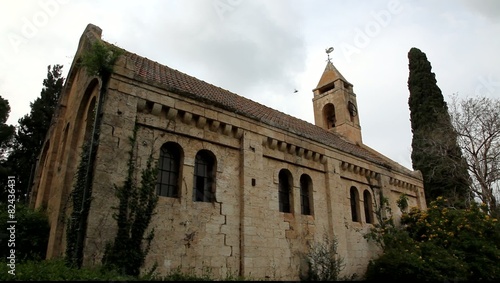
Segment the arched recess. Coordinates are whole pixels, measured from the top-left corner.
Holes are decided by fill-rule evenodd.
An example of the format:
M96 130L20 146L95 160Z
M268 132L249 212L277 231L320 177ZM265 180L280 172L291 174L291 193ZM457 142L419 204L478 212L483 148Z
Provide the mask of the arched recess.
M323 108L322 114L323 113L324 124L327 130L328 129L335 127L336 121L335 106L331 103L327 103Z
M85 138L89 139L93 124L94 116L94 110L99 89L99 83L98 79L93 79L89 84L80 101L73 125L72 133L68 137L67 143L68 145L66 162L63 186L64 190L64 197L66 197L72 189L73 181L80 158L81 149Z
M87 120L93 120L92 115L93 112L92 105L95 105L96 98L99 92L99 80L96 78L90 81L82 95L78 93L71 93L72 97L69 98L68 105L72 109L67 109L65 116L69 119L69 123L74 127L67 126L68 130L68 135L66 140L67 148L65 152L66 157L62 160L66 163L61 167L61 178L55 178L51 180L53 184L46 181L44 187L57 186L60 192L54 202L52 209L54 215L58 218L51 222L51 229L48 247L48 252L47 256L59 256L63 254L63 247L59 243L64 242L64 238L66 226L64 220L68 213L67 209L71 207L69 196L73 188L73 182L75 178L76 169L80 160L80 154L84 135L88 124ZM55 166L57 156L54 156L55 159L50 163ZM79 101L70 101L72 99Z
M65 81L65 86L64 91L60 99L60 104L64 107L68 106L68 102L77 91L79 81L82 76L85 76L85 71L84 69L73 66L75 68L71 68Z
M49 170L47 161L48 157L48 153L50 146L50 140L47 140L42 150L42 153L40 157L39 164L40 168L39 178L40 178L37 186L36 195L36 199L35 208L40 206L45 207L48 205L48 201L50 194L50 189L49 182L52 178L52 174L51 170Z
M63 139L61 145L59 149L58 158L58 172L59 170L60 172L63 161L64 155L65 157L65 152L68 135L69 130L70 126L70 123L67 123L64 129L63 134Z

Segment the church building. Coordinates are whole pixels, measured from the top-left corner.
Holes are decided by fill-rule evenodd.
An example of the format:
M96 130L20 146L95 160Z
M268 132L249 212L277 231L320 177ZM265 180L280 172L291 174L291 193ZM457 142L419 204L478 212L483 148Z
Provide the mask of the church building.
M154 228L155 234L144 268L149 269L157 262L157 271L163 275L178 269L200 275L208 269L213 278L243 276L250 279L298 280L304 266L303 255L308 252L310 244L323 241L327 237L338 241L337 254L344 259L345 267L341 275L364 274L369 261L380 254L380 248L363 237L377 221L376 213L382 195L386 199L396 218L400 216L396 201L403 195L407 196L410 207L426 208L424 191L421 173L404 167L363 143L356 95L352 86L329 59L317 86L311 91L314 125L126 50L118 57L108 81L104 85L101 77L89 75L78 59L96 42L109 43L102 41L100 28L90 23L83 33L41 153L38 160L30 196L32 207L47 207L51 229L46 258L63 257L65 252L67 222L72 210L71 196L84 142L98 128L99 136L92 159L91 178L91 201L84 239L84 265L100 264L107 241L113 240L116 233L115 206L119 203L114 188L124 184L128 170L129 154L133 149L134 175L138 181L150 155L157 161L158 171L156 190L159 198L149 229ZM134 146L129 142L135 131L137 136Z

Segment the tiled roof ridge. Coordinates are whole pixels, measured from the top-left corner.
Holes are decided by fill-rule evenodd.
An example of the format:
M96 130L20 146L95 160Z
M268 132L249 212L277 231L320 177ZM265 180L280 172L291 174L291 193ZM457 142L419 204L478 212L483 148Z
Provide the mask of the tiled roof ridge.
M382 166L391 168L392 166L376 155L358 145L356 145L335 133L327 130L301 119L272 108L192 76L185 73L162 64L158 62L128 51L122 49L125 53L124 55L133 61L135 66L135 78L144 80L148 82L154 83L167 90L194 98L210 104L214 104L225 109L258 121L315 141L336 149L371 161Z

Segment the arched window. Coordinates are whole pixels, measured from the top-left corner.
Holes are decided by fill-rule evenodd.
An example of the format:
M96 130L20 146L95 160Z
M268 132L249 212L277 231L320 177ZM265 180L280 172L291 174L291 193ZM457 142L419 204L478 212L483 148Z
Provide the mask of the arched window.
M313 208L312 187L312 182L311 178L307 175L303 174L300 179L301 207L301 213L304 215L312 215Z
M193 201L211 202L215 201L215 176L216 162L215 157L210 151L206 150L202 150L197 153L195 160L194 177L193 186L194 184L193 193Z
M355 104L353 102L349 101L348 104L348 109L350 116L351 123L352 122L354 122L354 117L357 116L357 108Z
M334 104L329 103L325 105L323 109L323 116L325 121L326 129L329 129L335 127L336 121L336 117Z
M363 193L364 204L365 218L366 223L373 223L373 217L372 198L370 192L367 190L366 189Z
M279 211L282 212L290 213L291 211L291 199L292 185L293 183L291 174L288 170L284 169L282 169L279 173L279 207Z
M360 222L359 213L359 194L357 188L353 186L353 187L350 188L350 203L351 209L352 221L356 222Z
M167 142L161 147L158 168L157 193L159 196L172 197L176 198L179 197L180 177L180 167L182 155L182 151L181 147L177 144L172 142Z

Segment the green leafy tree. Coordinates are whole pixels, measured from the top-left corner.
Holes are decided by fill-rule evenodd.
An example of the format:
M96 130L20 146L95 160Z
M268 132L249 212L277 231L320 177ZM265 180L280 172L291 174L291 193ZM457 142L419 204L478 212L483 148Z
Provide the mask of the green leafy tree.
M403 212L401 219L401 226L394 226L390 233L378 230L371 230L379 235L378 239L385 242L382 256L370 262L365 276L367 280L412 281L445 281L449 280L470 281L485 281L492 282L500 280L500 266L498 262L500 258L500 224L498 219L491 217L488 213L487 205L474 203L467 209L457 209L447 206L447 200L441 197L431 202L427 210L420 210L414 207L408 212Z
M451 123L447 105L439 88L434 74L425 53L416 48L411 48L408 54L409 64L409 73L408 86L410 94L409 99L410 118L413 136L412 141L412 151L411 155L413 168L422 172L427 203L441 196L447 198L453 206L465 207L471 199L470 178L467 168L467 164L457 143L457 135Z
M7 100L0 96L0 160L5 160L9 149L12 138L15 132L15 127L12 125L7 125L6 123L9 117L10 111L11 109L8 100Z
M8 175L10 174L9 166L6 160L12 143L12 139L14 135L15 131L15 127L11 125L7 125L6 122L9 116L10 110L10 106L8 101L0 96L0 179L1 177L0 184L2 187L0 195L0 203L6 201L7 199L6 183Z
M16 186L19 194L18 198L23 201L27 201L30 180L39 154L40 154L46 135L49 129L54 111L63 88L64 80L62 76L62 65L49 66L47 68L47 78L43 80L43 86L40 97L30 104L31 108L31 112L18 120L18 124L14 139L12 143L12 148L6 163L12 175L16 176L17 180Z

